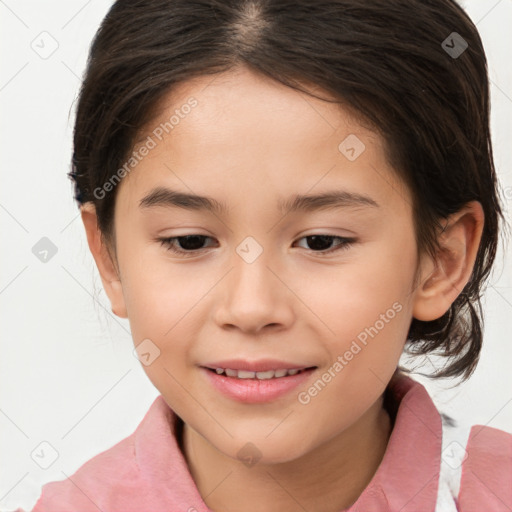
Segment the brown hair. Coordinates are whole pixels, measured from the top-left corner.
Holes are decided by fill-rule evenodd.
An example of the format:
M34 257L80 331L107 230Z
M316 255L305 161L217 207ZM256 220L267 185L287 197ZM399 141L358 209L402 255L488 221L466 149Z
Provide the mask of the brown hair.
M504 220L498 194L489 127L489 89L486 58L477 28L454 0L119 0L112 5L93 41L77 107L71 177L75 184L75 197L78 203L95 202L99 227L109 244L114 238L113 216L117 187L107 194L96 193L122 166L132 150L140 130L148 122L162 97L177 84L197 76L220 73L242 65L295 89L314 95L303 84L314 84L357 113L385 138L389 161L411 191L418 250L435 254L440 220L461 209L471 199L481 202L486 219L472 277L444 316L431 322L412 320L405 348L411 354L439 353L451 361L435 377L470 376L476 367L482 344L483 317L480 302L481 290L496 256L500 219Z

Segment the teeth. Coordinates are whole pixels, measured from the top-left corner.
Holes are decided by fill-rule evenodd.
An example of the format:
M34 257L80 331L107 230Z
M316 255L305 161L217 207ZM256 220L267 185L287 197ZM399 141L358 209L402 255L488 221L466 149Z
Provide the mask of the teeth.
M294 369L286 370L288 369L271 370L259 372L255 372L243 370L226 369L220 368L216 368L215 371L218 374L225 374L229 377L232 377L242 379L249 379L268 380L268 379L284 377L289 375L292 376L297 374L301 369Z
M238 372L235 371L235 374L238 373L238 378L245 379L250 379L255 378L256 373L254 372L242 370L238 370Z
M260 372L256 372L256 378L263 380L270 379L274 377L275 376L275 372L273 370L269 370L269 371Z

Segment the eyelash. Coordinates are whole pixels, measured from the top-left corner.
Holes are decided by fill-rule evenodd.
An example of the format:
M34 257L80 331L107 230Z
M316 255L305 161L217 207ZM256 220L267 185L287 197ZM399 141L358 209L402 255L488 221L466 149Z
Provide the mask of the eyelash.
M173 243L178 240L189 237L195 237L212 238L205 235L195 234L188 235L184 235L173 237L161 238L157 238L157 241L161 242L161 245L165 247L167 251L186 257L192 257L204 250L204 248L200 249L188 250L178 249ZM310 252L321 256L330 254L339 251L346 250L352 246L357 240L353 238L342 237L333 235L323 234L315 234L302 237L297 240L299 240L316 236L335 239L337 239L342 242L330 249L319 251L310 250Z

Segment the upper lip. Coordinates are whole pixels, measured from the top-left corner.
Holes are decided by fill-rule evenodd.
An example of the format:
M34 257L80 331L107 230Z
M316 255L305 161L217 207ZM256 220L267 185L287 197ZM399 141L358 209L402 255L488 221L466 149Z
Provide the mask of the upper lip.
M255 361L251 361L239 359L232 359L228 360L222 360L209 363L202 365L203 366L214 370L218 368L249 371L258 372L262 372L271 370L288 369L286 370L295 369L304 369L313 367L315 365L310 365L277 360L275 359L263 359Z

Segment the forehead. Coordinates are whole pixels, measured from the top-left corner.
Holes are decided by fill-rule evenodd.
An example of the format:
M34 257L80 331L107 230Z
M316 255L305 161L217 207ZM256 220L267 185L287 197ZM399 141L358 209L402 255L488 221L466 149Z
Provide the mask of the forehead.
M298 140L307 144L306 148L323 143L328 145L339 136L339 132L357 130L361 136L380 139L376 133L360 125L344 106L324 91L312 85L305 87L313 93L331 100L327 102L286 86L270 78L242 67L224 73L197 77L177 85L160 101L152 119L143 129L141 138L169 122L173 113L177 114L162 135L172 135L176 139L183 135L192 143L192 136L205 142L224 143L251 146L271 138L285 149L288 144ZM197 104L192 109L188 106L192 99ZM235 134L234 139L226 137ZM295 147L296 152L302 147Z
M223 202L229 202L228 190L243 192L239 187L245 187L253 193L258 189L269 194L275 191L281 205L292 189L297 193L304 193L310 188L344 187L360 193L365 190L382 204L399 200L410 202L407 191L387 162L382 137L359 123L347 109L338 103L326 102L243 68L221 74L198 77L178 85L162 99L153 117L140 132L139 144L152 140L154 146L121 183L121 188L129 188L129 196L134 203L156 186L165 184L189 192L193 189L197 195L206 190ZM322 97L329 97L318 88L315 93Z

